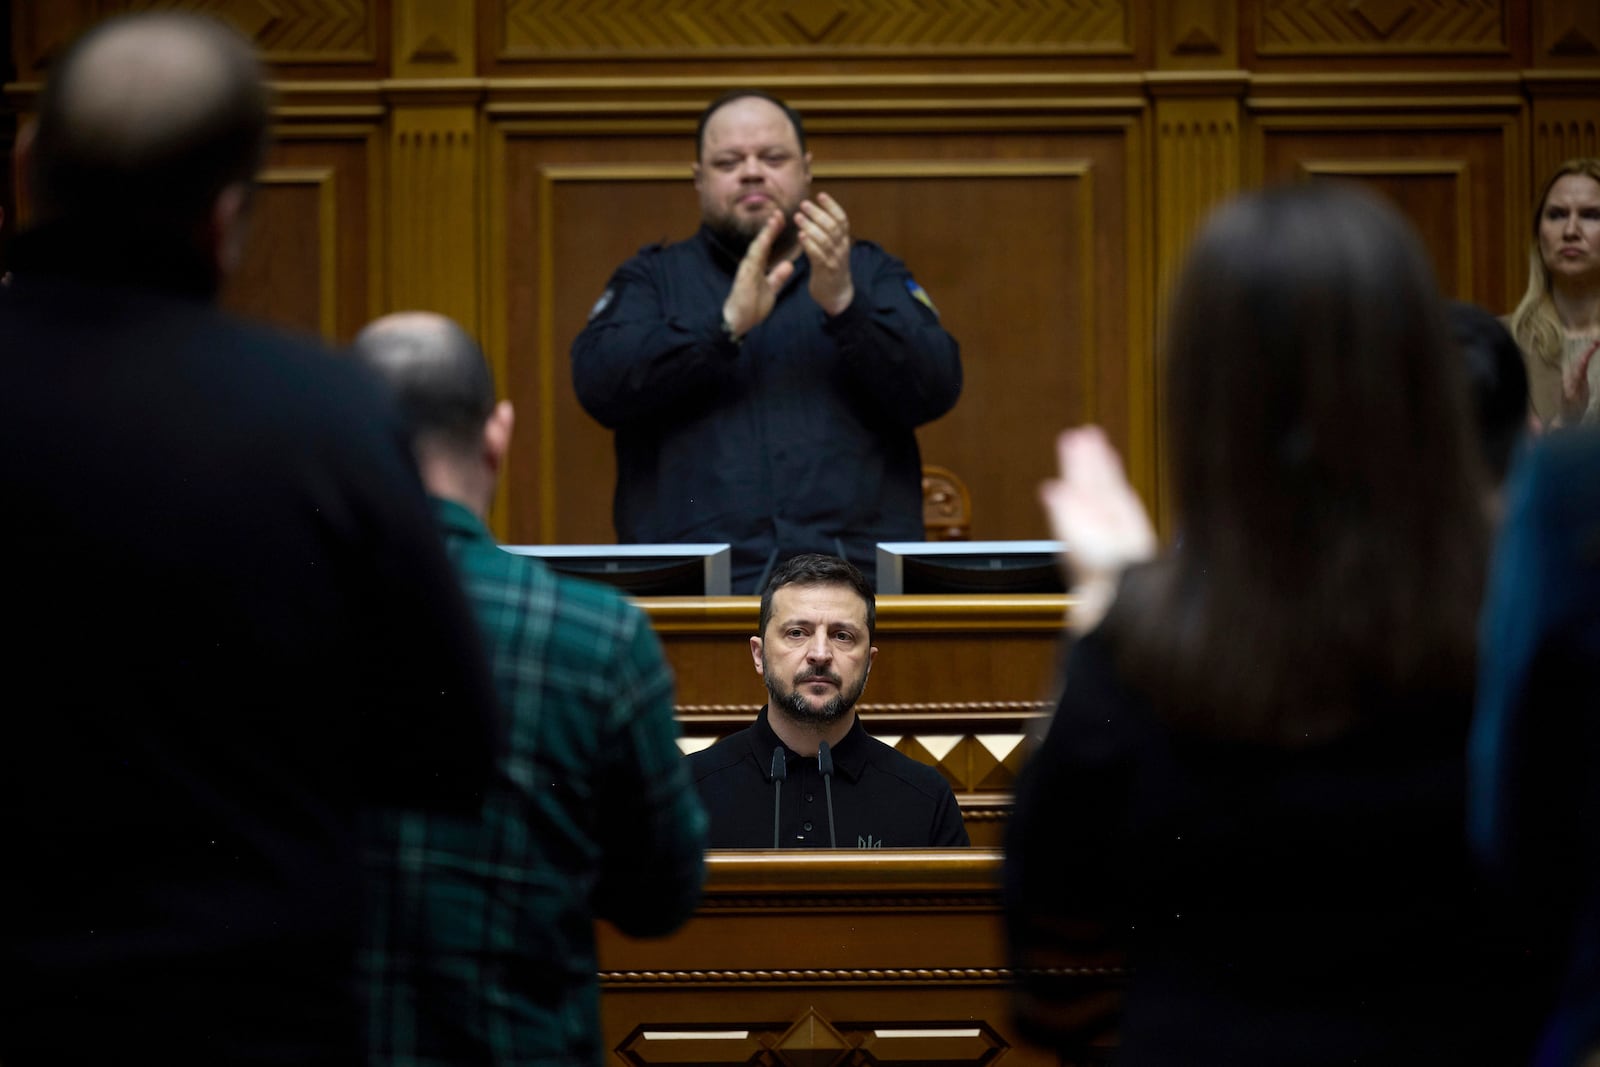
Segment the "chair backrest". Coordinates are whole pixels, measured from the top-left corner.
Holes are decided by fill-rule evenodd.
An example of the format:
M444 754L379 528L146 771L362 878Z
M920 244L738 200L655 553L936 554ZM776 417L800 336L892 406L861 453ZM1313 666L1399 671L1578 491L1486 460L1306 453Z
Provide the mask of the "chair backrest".
M936 465L923 465L922 470L922 489L925 538L929 541L965 541L971 538L971 496L965 484L952 470Z

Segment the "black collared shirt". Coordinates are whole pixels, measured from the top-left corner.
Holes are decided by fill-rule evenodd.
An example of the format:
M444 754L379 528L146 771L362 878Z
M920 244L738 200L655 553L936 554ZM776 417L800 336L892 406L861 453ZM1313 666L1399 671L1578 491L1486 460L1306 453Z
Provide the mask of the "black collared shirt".
M869 241L855 240L850 251L855 300L832 319L809 296L809 262L801 255L767 318L736 345L722 330L722 310L739 260L704 228L690 240L644 249L616 271L571 350L574 386L586 411L614 432L618 471L613 520L620 542L731 542L734 592L753 593L773 560L808 551L843 555L872 578L877 541L922 540L921 460L913 429L951 409L963 382L958 347L904 264Z
M771 728L765 706L751 726L688 756L691 775L710 820L709 848L774 848L774 812L777 808L778 848L830 848L829 792L819 770L817 754L801 755L785 747ZM839 848L920 847L958 847L970 844L952 788L937 769L914 760L867 734L858 717L847 735L831 750L834 764L831 793L834 838ZM775 795L771 770L775 750L782 748L787 772Z

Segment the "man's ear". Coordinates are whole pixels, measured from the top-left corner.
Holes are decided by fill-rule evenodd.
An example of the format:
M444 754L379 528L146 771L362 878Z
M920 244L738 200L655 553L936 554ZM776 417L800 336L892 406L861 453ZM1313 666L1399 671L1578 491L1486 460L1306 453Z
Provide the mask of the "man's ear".
M802 166L805 179L809 182L812 177L811 164L812 166L812 153L808 151L802 156Z
M501 400L494 408L485 424L483 440L483 459L489 470L497 476L502 469L511 444L514 422L514 410L510 400Z
M698 162L692 165L693 184L697 191L701 190L704 176L703 167Z
M870 676L870 672L879 648L875 646L869 646L869 655L866 667L866 676Z
M238 267L243 257L250 189L244 182L234 182L222 189L213 203L206 236L213 263L220 279L229 278Z
M750 649L753 659L756 672L758 675L764 678L765 674L762 656L762 638L758 636L753 636L749 639L750 645Z

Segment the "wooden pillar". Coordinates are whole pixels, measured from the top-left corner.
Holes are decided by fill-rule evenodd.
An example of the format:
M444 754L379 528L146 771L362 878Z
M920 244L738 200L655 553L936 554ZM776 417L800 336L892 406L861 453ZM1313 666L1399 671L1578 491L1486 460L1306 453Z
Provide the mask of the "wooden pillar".
M446 314L476 336L481 325L481 134L479 121L482 86L476 79L475 6L447 0L396 0L393 23L393 79L385 85L390 101L388 185L389 310L424 309Z

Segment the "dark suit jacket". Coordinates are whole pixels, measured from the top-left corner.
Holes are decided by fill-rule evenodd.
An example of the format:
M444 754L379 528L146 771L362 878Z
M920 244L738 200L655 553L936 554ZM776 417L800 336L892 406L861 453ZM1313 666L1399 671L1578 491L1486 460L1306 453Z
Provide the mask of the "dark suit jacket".
M493 698L472 624L439 543L397 419L360 374L313 345L236 322L201 301L120 281L90 281L93 250L77 244L85 271L38 234L45 255L18 261L16 285L0 292L0 486L8 508L0 548L9 636L0 642L0 818L5 850L0 887L0 1060L9 1066L47 1059L351 1062L359 1032L352 974L358 905L356 814L369 797L470 809L490 769L494 745Z

